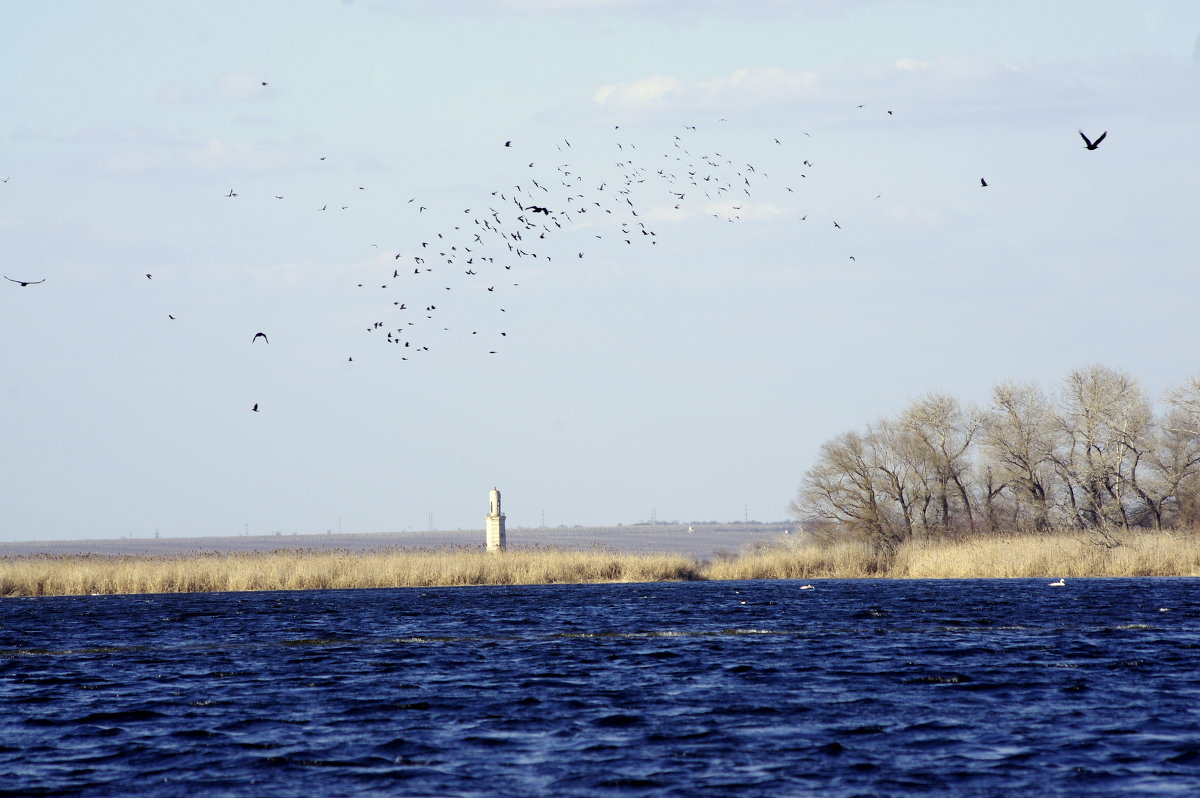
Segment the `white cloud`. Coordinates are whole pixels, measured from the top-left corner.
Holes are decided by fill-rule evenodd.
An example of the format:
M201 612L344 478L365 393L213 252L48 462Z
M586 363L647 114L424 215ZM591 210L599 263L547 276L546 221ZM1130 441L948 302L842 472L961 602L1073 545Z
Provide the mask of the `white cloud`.
M798 97L818 91L820 87L820 73L811 70L791 71L776 67L766 68L741 68L726 76L698 83L696 87L712 101L730 95L742 94L765 99L772 97Z
M684 84L676 78L658 75L632 82L633 83L601 86L594 94L595 101L602 106L631 107L643 107L661 105L665 99L682 94L685 89Z
M869 110L920 109L926 118L975 117L990 119L1028 112L1041 116L1073 116L1100 103L1109 107L1117 97L1135 106L1152 102L1148 96L1177 92L1187 80L1178 65L1141 60L1107 61L1099 63L1010 63L993 60L943 56L931 59L905 57L887 61L845 63L811 69L789 69L777 66L741 67L723 75L691 80L662 73L630 82L605 85L593 93L595 103L606 110L689 111L713 109L721 112L754 109L774 113L802 103L806 113L814 116L823 113L844 116L863 104Z
M289 155L282 148L265 146L256 147L244 143L216 138L211 138L203 143L188 149L184 155L184 159L193 166L208 169L216 169L234 166L244 169L255 170L271 170L286 166L291 163Z

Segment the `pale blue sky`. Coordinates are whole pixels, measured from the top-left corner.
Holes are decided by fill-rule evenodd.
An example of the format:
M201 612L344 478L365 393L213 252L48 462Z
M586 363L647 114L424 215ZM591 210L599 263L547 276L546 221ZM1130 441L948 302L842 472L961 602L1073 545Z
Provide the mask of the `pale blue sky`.
M981 403L999 380L1036 380L1052 390L1070 369L1098 362L1133 373L1152 396L1199 373L1194 340L1200 122L1199 5L1193 2L693 2L529 0L457 2L6 2L1 5L0 238L4 274L43 285L0 284L1 540L255 533L425 529L482 526L489 487L500 486L512 526L629 523L647 519L779 520L822 441L896 411L930 390ZM639 214L628 246L617 214L575 215L526 248L539 253L469 276L462 260L407 282L426 241L466 246L493 206L512 225L512 186L552 181L545 203L570 210L559 166L587 197L615 208L627 160L644 170L629 196ZM751 188L736 200L668 185L657 169L684 179L677 141L695 155L722 153L710 176ZM410 342L431 348L409 359L383 336L404 326ZM1086 152L1077 129L1110 133L1098 151Z

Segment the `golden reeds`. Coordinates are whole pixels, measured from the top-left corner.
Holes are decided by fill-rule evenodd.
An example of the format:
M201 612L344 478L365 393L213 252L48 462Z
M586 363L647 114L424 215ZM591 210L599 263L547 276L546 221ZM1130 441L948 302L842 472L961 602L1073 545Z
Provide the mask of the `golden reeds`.
M853 578L976 578L1121 576L1200 576L1200 534L1157 532L1097 536L1079 533L995 536L955 541L909 541L889 556L861 542L847 540L825 545L788 541L702 562L681 554L633 554L598 549L518 548L492 554L476 549L283 550L228 554L208 552L169 556L32 555L0 558L0 596L24 596L273 590L709 580Z
M382 587L668 581L698 578L698 564L690 558L676 554L625 554L600 550L518 549L495 553L463 549L415 550L388 549L357 552L341 550L283 550L242 553L193 553L174 556L83 556L35 555L0 558L0 596L84 595L89 594L328 589Z

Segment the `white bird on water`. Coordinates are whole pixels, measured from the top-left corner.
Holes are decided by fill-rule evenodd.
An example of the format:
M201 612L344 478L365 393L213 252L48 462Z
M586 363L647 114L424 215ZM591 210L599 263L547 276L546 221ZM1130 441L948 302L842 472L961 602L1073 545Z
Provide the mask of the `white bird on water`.
M1065 586L1065 579L1061 578L1054 582L1048 583L1048 586Z

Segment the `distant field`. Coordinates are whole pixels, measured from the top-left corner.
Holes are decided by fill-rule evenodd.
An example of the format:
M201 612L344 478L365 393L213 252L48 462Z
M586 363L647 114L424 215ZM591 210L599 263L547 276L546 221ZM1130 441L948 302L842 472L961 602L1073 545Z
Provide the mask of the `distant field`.
M482 527L474 530L447 530L427 532L384 532L365 534L268 535L216 537L18 542L0 542L0 556L41 554L68 555L78 554L171 556L191 552L222 552L226 553L299 549L360 551L384 548L432 549L447 547L484 547L484 533ZM618 552L638 553L657 552L680 554L699 559L707 559L719 554L733 554L750 545L781 540L796 527L785 523L747 523L716 525L695 524L690 534L688 525L644 524L607 527L508 528L506 542L513 547L550 546L568 549L603 548Z

